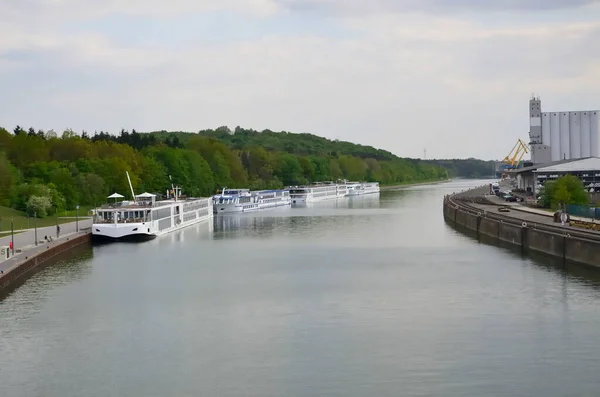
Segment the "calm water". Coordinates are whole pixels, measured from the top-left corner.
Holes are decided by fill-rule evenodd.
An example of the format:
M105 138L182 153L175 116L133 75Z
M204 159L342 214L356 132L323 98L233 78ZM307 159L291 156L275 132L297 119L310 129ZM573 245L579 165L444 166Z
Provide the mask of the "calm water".
M443 195L479 183L471 181L385 192L380 197L319 204L311 208L279 210L246 216L216 218L215 222L141 244L114 244L97 247L75 260L44 269L0 303L0 397L42 396L46 397L89 396L540 396L597 396L600 386L600 284L596 272L567 271L528 259L506 250L481 244L445 226L441 208Z

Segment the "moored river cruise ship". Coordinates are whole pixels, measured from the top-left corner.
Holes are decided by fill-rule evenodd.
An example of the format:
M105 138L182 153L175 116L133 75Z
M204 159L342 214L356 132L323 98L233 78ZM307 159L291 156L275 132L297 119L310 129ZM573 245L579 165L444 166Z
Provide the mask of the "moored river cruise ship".
M289 189L292 205L299 205L326 200L335 199L346 196L348 193L348 188L346 183L322 182L316 182L310 185L289 187Z
M378 193L380 192L379 182L348 182L347 187L348 185L348 196L359 196L361 195Z
M220 194L213 196L214 213L236 213L256 211L278 207L289 206L291 202L290 198L290 194L288 190L269 190L251 191L248 189L230 189L224 188Z
M92 237L96 240L116 241L121 240L146 240L184 228L213 218L213 207L211 198L181 198L179 187L173 187L173 198L157 201L155 194L145 193L134 195L134 201L124 201L103 206L95 210L92 228ZM115 199L124 197L116 193L108 197Z

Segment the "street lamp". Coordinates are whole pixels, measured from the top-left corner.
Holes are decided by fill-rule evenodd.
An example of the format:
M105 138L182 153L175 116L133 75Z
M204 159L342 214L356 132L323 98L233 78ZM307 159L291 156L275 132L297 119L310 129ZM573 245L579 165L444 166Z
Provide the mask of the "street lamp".
M11 215L11 238L12 252L12 256L14 256L14 219Z
M76 232L80 231L79 230L78 223L78 215L79 205L76 205Z
M33 218L34 226L34 231L35 243L36 247L38 245L37 228L36 223L37 213L38 212L34 211L34 220Z

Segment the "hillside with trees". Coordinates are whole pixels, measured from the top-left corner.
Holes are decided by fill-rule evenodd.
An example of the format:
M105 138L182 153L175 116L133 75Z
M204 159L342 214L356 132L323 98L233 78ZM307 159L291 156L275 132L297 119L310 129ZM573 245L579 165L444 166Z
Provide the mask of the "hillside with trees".
M466 159L454 159L432 160L426 160L427 163L447 169L451 177L474 178L491 178L495 173L496 161L491 160L487 161L471 158Z
M448 170L420 160L398 158L389 152L371 147L330 140L313 135L266 131L260 132L238 128L233 133L226 127L194 133L168 132L139 133L135 131L122 131L118 136L102 132L91 135L85 132L80 135L68 130L61 133L17 127L11 132L0 127L0 205L42 216L60 211L73 209L77 205L96 205L104 202L107 195L116 191L127 196L130 191L124 171L129 172L135 191L162 193L170 186L169 174L188 196L209 196L222 187L248 187L252 189L277 188L316 181L341 179L377 181L385 185L448 179Z

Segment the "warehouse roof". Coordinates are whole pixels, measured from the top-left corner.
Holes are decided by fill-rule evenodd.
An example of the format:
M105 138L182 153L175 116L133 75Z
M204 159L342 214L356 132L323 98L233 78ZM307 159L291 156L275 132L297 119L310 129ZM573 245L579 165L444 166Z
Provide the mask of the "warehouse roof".
M526 172L534 172L539 169L554 166L566 164L573 162L576 162L583 159L567 159L565 160L561 160L553 162L536 164L532 166L530 166L508 171L509 174L518 174Z
M558 172L556 173L565 172L592 171L600 171L600 157L590 157L586 158L576 159L566 162L542 166L537 168L534 172Z

